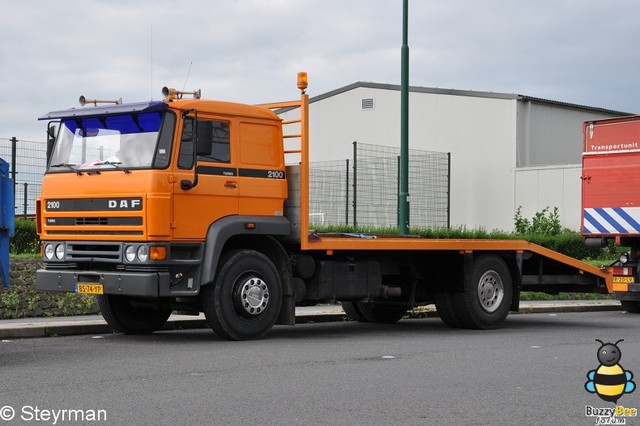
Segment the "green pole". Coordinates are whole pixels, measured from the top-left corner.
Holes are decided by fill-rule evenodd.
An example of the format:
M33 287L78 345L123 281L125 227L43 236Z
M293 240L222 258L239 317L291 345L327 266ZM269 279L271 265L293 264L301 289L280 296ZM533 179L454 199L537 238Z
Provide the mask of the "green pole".
M399 213L399 217L398 221L400 234L405 235L409 234L409 220L410 216L409 209L409 166L408 168L409 148L408 128L409 122L409 63L408 30L408 0L403 0L403 42L401 50L401 144L400 155L401 159L400 164L400 188L398 196Z

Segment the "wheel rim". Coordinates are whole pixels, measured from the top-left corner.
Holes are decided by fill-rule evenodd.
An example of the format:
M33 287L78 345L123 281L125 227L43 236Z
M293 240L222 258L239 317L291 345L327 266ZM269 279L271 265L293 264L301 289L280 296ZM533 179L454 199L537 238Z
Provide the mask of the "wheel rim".
M234 293L234 305L237 312L243 316L251 318L261 315L265 310L269 303L269 288L265 281L258 277L252 276L239 280Z
M482 308L485 312L492 313L496 311L500 307L504 297L504 285L501 276L495 271L491 270L484 273L481 277L478 283L478 299Z

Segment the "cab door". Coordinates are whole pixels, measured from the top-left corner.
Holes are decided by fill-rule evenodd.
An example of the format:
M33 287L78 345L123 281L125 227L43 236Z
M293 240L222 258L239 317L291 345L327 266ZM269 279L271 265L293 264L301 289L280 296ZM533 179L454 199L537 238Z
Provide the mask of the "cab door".
M231 121L199 113L194 116L185 117L179 143L178 158L175 168L173 187L173 215L172 228L173 238L177 240L201 240L205 238L209 225L222 217L238 214L238 171L231 144L233 131ZM196 170L194 171L194 157L198 157L195 163ZM194 148L198 155L194 156Z

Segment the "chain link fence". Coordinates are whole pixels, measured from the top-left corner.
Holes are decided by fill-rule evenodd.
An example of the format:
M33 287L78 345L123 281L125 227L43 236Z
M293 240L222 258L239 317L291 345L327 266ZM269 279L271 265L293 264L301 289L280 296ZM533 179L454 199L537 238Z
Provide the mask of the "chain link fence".
M398 218L398 203L399 169L400 161L398 148L360 143L354 142L353 159L338 161L312 162L309 168L310 184L310 222L315 225L335 225L348 224L381 227L396 227ZM416 150L409 150L409 163L410 223L412 227L438 228L450 226L450 153Z
M41 184L46 165L46 143L42 142L16 139L17 138L0 138L0 157L10 164L10 174L14 181L15 205L15 214L18 216L31 216L35 215L35 203L41 192L42 185Z

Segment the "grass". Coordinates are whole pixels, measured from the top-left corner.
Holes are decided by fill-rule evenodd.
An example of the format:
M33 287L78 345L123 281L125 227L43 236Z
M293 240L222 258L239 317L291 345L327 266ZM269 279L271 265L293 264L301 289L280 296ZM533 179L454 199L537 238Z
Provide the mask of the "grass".
M26 260L37 259L41 259L41 255L39 253L37 254L29 253L17 254L13 254L14 253L10 254L10 259L19 259Z
M539 292L522 292L520 295L520 301L534 301L557 300L599 300L614 299L612 295L595 293L562 293L555 295Z
M599 267L604 264L608 265L616 259L625 248L610 246L603 249L586 247L580 234L574 231L565 230L555 235L551 235L536 233L525 233L509 232L498 230L488 230L483 228L471 229L464 227L454 228L412 228L410 234L418 237L432 239L486 239L509 240L526 240L577 259L588 261ZM378 227L343 225L317 226L311 225L310 228L322 233L357 233L373 235L398 235L398 227Z
M519 235L498 230L489 231L483 228L479 228L470 230L465 227L458 227L456 228L412 228L409 233L422 238L445 239L518 239ZM310 229L313 229L321 233L358 233L376 235L397 235L399 232L397 227L378 227L364 226L342 225L330 225L326 226L318 225L310 225Z

